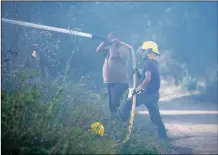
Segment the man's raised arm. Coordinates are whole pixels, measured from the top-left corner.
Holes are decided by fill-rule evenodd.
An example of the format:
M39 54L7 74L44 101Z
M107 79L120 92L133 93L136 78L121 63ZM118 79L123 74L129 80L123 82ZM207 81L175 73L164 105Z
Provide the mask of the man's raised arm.
M132 51L135 49L130 45L122 41L120 41L120 44L123 45Z
M105 50L106 50L107 43L108 42L104 41L97 47L96 52L101 52Z

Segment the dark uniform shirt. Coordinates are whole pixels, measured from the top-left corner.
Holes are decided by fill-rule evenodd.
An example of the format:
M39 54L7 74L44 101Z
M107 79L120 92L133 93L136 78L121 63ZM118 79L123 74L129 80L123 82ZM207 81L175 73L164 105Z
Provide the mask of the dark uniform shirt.
M143 71L141 79L142 82L145 78L145 74L147 71L151 72L151 79L149 83L145 86L144 91L145 93L150 94L158 93L159 92L160 84L160 77L158 67L157 61L155 60L147 59L149 60L146 60Z

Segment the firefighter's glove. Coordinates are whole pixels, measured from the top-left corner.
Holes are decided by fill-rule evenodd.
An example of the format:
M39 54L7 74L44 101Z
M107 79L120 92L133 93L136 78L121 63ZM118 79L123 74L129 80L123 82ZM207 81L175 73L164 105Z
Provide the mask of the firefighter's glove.
M132 93L132 95L135 95L140 92L136 89L134 89Z

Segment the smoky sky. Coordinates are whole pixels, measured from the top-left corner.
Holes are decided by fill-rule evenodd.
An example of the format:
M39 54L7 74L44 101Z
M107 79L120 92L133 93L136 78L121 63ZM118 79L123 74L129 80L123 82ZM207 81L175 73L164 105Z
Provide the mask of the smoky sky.
M64 28L68 28L101 36L105 36L111 31L116 31L121 37L121 39L131 44L136 50L144 40L154 40L159 45L160 53L171 49L176 60L186 63L189 71L200 76L208 69L212 69L216 70L217 66L217 2L2 2L2 17L30 22ZM56 34L60 40L61 44L60 52L67 57L70 46L72 46L72 39L62 34ZM96 46L101 42L82 38L78 38L81 40L79 44L80 48L87 48L91 51L95 51ZM11 45L16 34L11 32L8 37L10 41ZM102 59L98 56L95 56L93 60ZM10 26L3 24L2 29ZM102 60L98 60L100 64Z

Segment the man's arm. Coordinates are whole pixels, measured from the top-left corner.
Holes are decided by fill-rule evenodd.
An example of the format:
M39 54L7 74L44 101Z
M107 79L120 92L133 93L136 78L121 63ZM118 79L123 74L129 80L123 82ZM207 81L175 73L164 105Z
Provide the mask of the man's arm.
M117 56L117 45L122 45L129 50L135 50L131 47L133 46L128 45L128 44L123 42L116 38L115 38L111 41L112 45L111 43L110 54L110 58L113 58ZM124 54L126 56L127 56L127 60L128 58L128 54L125 54L124 50L123 52L124 49L123 49L118 52L120 52L120 56Z
M137 89L137 91L141 91L148 83L149 85L149 83L151 80L151 72L150 71L146 71L145 74L145 78L142 83L141 83Z
M104 41L97 47L96 52L101 52L106 50L106 47L108 43L105 41Z
M122 45L129 50L131 50L129 51L133 54L132 55L135 53L134 48L130 45L122 41L118 42L121 44L119 45ZM129 54L128 55L129 57Z
M130 50L132 51L130 52L134 52L134 48L130 45L126 43L121 41L120 44L125 46L126 47ZM141 79L142 75L143 74L139 73L138 69L136 68L134 69L133 70L133 74L136 73L137 78Z
M120 44L125 46L126 47L131 50L134 50L132 46L122 41L120 41Z

